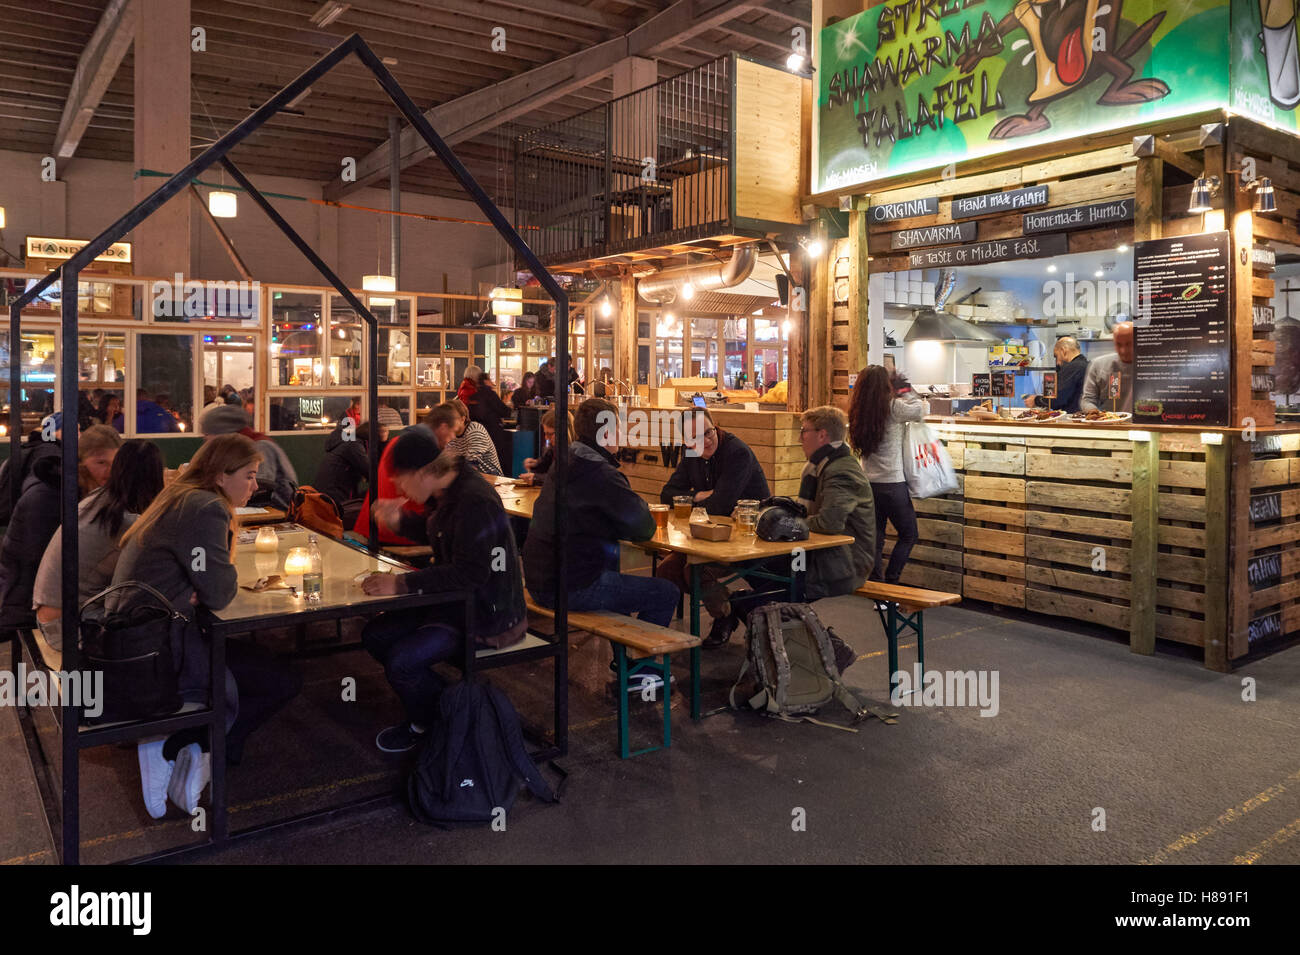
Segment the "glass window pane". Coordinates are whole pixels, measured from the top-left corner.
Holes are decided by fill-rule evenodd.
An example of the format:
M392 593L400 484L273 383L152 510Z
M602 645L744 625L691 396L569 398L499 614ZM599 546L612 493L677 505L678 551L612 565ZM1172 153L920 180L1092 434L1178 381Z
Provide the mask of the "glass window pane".
M723 337L725 352L724 386L735 389L744 389L752 386L747 369L746 319L729 319L724 322Z
M436 357L426 357L420 356L417 360L416 376L418 385L442 389L448 386L444 358L440 356Z
M120 333L94 332L80 335L78 346L80 405L78 415L80 425L83 429L93 423L108 423L120 431L124 431L124 419L121 413L124 390L123 385L126 360L126 346L125 335Z
M417 402L416 411L417 419L421 419L431 411L433 407L445 400L443 391L419 391L417 394Z
M228 386L238 392L255 387L255 364L256 338L251 335L236 335L214 334L203 336L203 369L204 391L202 404L204 409L213 404L224 402L222 392Z
M468 333L453 333L449 332L444 334L444 350L450 352L469 352L470 337Z
M718 371L717 363L718 351L717 341L718 323L716 319L691 319L691 354L690 375L698 377L717 377Z
M147 287L138 284L118 282L80 282L78 300L79 317L108 318L133 321L141 319L144 297ZM58 317L61 299L61 287L57 281L22 311L24 315ZM39 283L39 279L16 278L0 280L0 286L3 290L3 300L6 305L23 292Z
M269 431L310 430L331 430L348 409L352 399L345 395L317 395L315 396L287 397L272 396L269 401Z
M194 431L194 405L192 387L194 369L193 340L189 335L143 334L137 337L138 359L138 389L136 399L136 432L142 434Z
M342 297L330 297L330 316L327 336L329 356L328 362L330 373L328 384L342 386L358 386L362 384L362 339L364 324L361 318ZM384 354L381 347L379 354Z
M511 392L521 384L524 368L524 359L522 355L514 354L504 354L500 356L499 383L502 389L508 388Z
M442 336L440 332L418 331L417 336L417 351L420 356L437 356L442 354Z
M40 426L40 422L54 410L56 375L56 338L53 330L23 329L21 333L21 380L20 411L23 433L29 433ZM10 354L7 321L0 335L0 391L4 396L3 429L7 437L9 401Z
M260 286L253 282L237 281L207 281L189 280L180 285L171 282L157 281L148 288L149 310L155 322L222 323L234 322L253 327L260 326Z
M379 403L378 412L378 419L381 424L393 429L403 428L410 424L410 396L388 395L380 395L378 399Z
M272 292L271 382L273 386L318 386L324 384L324 371L322 341L324 333L324 309L323 296L314 293Z

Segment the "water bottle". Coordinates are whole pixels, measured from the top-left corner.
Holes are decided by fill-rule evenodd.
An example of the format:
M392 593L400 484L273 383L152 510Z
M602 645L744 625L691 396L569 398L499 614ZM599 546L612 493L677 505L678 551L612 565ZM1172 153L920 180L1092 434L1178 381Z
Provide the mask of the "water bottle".
M309 536L308 547L308 553L310 561L310 568L303 576L303 595L308 601L317 602L321 601L321 596L323 581L323 561L315 534Z

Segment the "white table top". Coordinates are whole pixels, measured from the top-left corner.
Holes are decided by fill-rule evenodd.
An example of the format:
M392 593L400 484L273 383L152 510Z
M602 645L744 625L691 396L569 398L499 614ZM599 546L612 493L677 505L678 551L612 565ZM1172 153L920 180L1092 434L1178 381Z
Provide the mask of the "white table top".
M309 531L293 524L294 531L277 530L278 544L276 553L258 553L253 542L237 543L235 560L240 588L234 600L222 610L212 612L213 617L222 623L269 616L291 617L299 613L350 607L357 607L359 612L368 605L378 608L395 598L364 594L357 575L382 571L404 573L413 568L391 558L372 555L319 534L317 540L322 555L324 577L320 601L309 602L300 596L295 598L286 589L254 593L243 588L253 585L259 578L277 573L285 578L284 563L289 549L296 546L307 547Z

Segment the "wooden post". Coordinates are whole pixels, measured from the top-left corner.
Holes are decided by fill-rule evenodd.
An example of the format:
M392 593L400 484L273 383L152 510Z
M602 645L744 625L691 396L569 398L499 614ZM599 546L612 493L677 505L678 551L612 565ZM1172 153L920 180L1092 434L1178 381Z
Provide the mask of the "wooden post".
M190 78L191 0L140 0L135 4L134 75L134 167L174 174L191 161L191 83ZM189 198L169 201L132 231L136 274L171 277L176 273L190 274L191 223ZM134 180L134 198L138 203L159 187L161 180L141 176Z
M868 261L868 223L865 208L856 208L849 214L849 230L852 274L850 296L849 375L855 374L868 363L868 330L869 324L868 301L869 268Z
M620 282L620 301L618 313L614 328L615 377L627 383L634 390L637 383L637 356L638 330L635 278L629 274L623 276ZM655 364L652 358L649 371L653 374Z
M828 271L826 262L833 257L832 243L828 243L828 251L807 270L812 277L806 292L808 306L807 317L808 390L806 405L790 407L800 410L831 403L832 399L831 381L835 371L831 344L833 307L831 303L830 283L824 279ZM802 255L802 250L797 250L795 254Z
M1162 237L1163 197L1163 160L1156 157L1144 157L1138 159L1135 177L1134 241L1143 241Z
M1160 434L1152 431L1149 441L1132 443L1132 483L1131 496L1132 542L1130 557L1130 647L1132 652L1150 655L1155 649L1157 583L1156 564L1158 557L1158 502Z
M1249 503L1248 492L1244 502L1233 501L1233 508L1228 507L1230 483L1229 463L1237 446L1244 446L1249 452L1249 443L1241 440L1239 434L1223 434L1225 444L1205 445L1206 492L1205 548L1204 663L1207 668L1222 672L1228 671L1230 549L1229 545L1230 515L1236 507L1245 513ZM1247 465L1240 470L1249 478L1248 454ZM1243 580L1245 566L1242 561Z
M1254 455L1251 444L1239 434L1231 436L1232 446L1227 455L1230 468L1227 479L1231 488L1231 497L1226 499L1225 518L1228 522L1228 538L1223 560L1225 589L1228 593L1226 636L1228 660L1243 656L1248 650L1249 605L1251 589L1248 578L1251 524L1249 510L1252 487L1251 465ZM1209 479L1207 470L1207 502L1211 501ZM1207 594L1211 583L1207 566ZM1207 525L1207 551L1209 544L1209 529ZM1212 666L1207 657L1206 666Z
M791 304L787 312L790 322L790 329L787 339L789 369L787 407L792 410L801 411L810 407L808 348L813 313L823 296L824 288L825 254L814 263L801 249L794 249L791 255L791 274L796 286L803 288L804 308L796 311L795 290L791 290ZM818 221L810 232L810 238L827 243L825 232Z

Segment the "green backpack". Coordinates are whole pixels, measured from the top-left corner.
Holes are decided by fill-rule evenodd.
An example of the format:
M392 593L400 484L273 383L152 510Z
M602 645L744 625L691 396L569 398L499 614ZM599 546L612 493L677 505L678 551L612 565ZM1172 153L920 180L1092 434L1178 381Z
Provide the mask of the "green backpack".
M854 728L812 719L810 715L835 698L851 713L855 723L869 715L869 711L842 682L832 635L809 605L800 603L773 603L754 610L747 620L747 658L730 693L731 708L736 709L736 692L752 666L759 690L747 701L752 708L773 717L793 721L798 719L856 732Z

